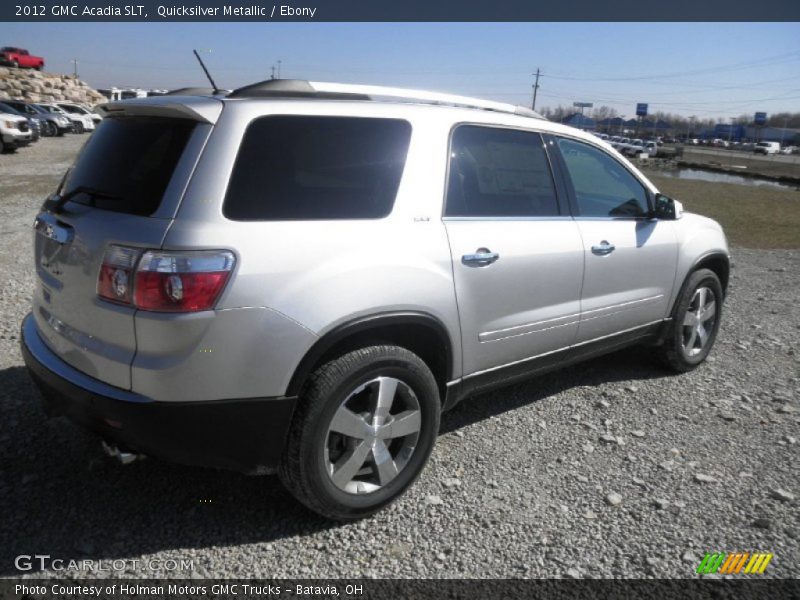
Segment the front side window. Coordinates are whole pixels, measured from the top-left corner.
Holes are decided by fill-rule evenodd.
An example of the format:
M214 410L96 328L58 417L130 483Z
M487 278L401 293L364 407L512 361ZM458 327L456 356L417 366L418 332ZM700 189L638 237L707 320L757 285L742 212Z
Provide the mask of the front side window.
M557 198L551 172L541 136L537 133L481 126L464 125L457 128L453 134L451 142L449 176L445 216L485 217L533 217L554 216L559 214Z
M599 217L645 217L649 211L648 198L645 188L621 163L605 152L588 144L564 138L558 138L558 144L566 166L577 204L578 216Z
M357 219L376 219L386 217L392 210L404 168L411 134L411 126L407 121L380 118L314 116L268 116L253 120L245 133L233 170L223 207L223 214L230 219L240 221Z

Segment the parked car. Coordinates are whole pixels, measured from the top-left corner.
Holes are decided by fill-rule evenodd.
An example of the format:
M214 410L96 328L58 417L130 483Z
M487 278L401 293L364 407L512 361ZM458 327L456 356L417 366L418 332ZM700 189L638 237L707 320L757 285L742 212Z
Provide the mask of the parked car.
M0 65L18 68L32 68L38 70L42 70L44 66L44 58L30 55L26 49L7 46L0 48Z
M781 148L778 142L767 141L763 141L755 144L755 145L753 150L755 154L759 154L770 155L779 153Z
M30 143L32 135L29 129L28 120L24 117L8 113L0 112L0 153L7 152L11 152Z
M75 103L58 102L53 103L67 113L87 116L96 124L102 120L102 116L85 106Z
M796 146L786 146L780 150L780 153L783 154L787 155L796 154L800 152L800 148Z
M31 132L31 142L37 142L41 135L41 119L37 116L24 114L4 102L0 101L0 113L12 114L13 115L25 117L28 122L29 129Z
M7 99L1 101L27 116L37 118L41 124L41 133L43 137L62 136L67 132L72 130L72 124L69 118L61 114L53 113L42 108L35 104L17 100Z
M88 115L68 112L64 110L54 103L40 103L36 105L48 112L66 117L70 120L72 127L71 129L73 133L82 134L88 131L93 131L95 127L94 121Z
M632 139L625 142L618 144L617 149L620 152L625 156L632 157L636 157L643 153L648 153L645 147L645 143L640 139Z
M729 274L729 252L720 224L686 212L608 145L583 131L547 121L528 109L465 97L376 87L274 80L240 88L225 96L169 96L108 103L103 120L52 197L46 200L34 223L36 279L32 310L22 323L21 352L48 408L100 433L110 452L127 461L141 453L179 462L259 473L274 471L301 502L328 518L350 520L373 514L400 496L422 472L437 438L441 413L471 395L632 344L646 344L674 372L692 371L706 359L718 332Z

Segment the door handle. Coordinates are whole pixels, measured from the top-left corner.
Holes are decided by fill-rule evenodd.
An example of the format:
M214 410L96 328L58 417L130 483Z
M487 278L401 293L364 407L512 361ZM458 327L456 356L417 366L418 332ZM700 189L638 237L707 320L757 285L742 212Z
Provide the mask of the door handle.
M476 266L478 267L487 266L499 259L499 254L483 247L476 250L475 254L466 254L462 256L462 263L468 266Z
M607 255L615 250L615 246L604 239L599 245L594 245L591 249L593 254L598 255Z

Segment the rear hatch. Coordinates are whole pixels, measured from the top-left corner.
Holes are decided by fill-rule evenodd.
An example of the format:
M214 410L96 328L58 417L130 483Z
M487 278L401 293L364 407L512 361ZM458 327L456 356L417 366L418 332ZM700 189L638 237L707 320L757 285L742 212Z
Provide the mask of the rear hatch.
M97 294L98 278L105 255L117 245L135 248L160 248L209 134L222 109L221 101L208 98L142 100L106 105L106 116L82 150L61 185L58 193L45 203L35 222L34 245L37 282L33 300L33 312L42 341L67 363L90 376L124 389L131 388L130 366L136 351L134 308L100 299Z

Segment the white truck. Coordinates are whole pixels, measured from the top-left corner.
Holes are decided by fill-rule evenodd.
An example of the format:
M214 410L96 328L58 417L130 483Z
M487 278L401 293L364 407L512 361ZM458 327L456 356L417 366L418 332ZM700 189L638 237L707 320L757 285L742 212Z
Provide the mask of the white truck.
M25 117L0 112L0 153L7 151L14 151L18 148L26 145L30 143L32 136L29 126L28 121Z
M753 150L755 154L762 154L766 155L777 154L780 152L781 148L778 142L767 141L763 141L756 144Z

